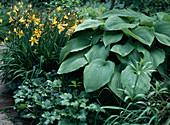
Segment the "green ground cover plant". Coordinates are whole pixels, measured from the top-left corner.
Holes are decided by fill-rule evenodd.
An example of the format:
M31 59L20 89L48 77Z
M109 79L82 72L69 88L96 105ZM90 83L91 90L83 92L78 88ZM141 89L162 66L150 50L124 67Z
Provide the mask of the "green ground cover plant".
M68 78L70 79L63 77L57 78L56 72L53 71L52 73L48 73L48 77L53 78L48 80L44 77L29 80L27 79L19 88L16 92L14 96L15 102L15 106L20 113L20 117L32 119L32 124L45 125L49 125L53 124L64 125L68 124L70 125L79 124L83 125L94 124L94 119L98 120L97 121L97 124L101 124L103 123L103 119L100 114L99 117L96 117L96 113L100 111L101 109L99 105L94 101L94 97L91 96L86 93L83 88L82 84L79 80L77 81L72 81L70 80L74 78Z

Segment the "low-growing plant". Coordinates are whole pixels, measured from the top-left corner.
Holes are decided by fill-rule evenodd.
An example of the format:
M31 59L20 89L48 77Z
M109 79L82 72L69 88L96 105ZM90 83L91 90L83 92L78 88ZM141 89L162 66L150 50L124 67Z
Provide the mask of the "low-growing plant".
M94 20L90 19L86 20L76 28L71 40L63 47L60 53L60 60L61 64L57 74L64 74L68 73L84 68L83 77L83 82L86 92L93 92L101 88L106 85L119 97L124 101L125 95L120 89L125 90L132 98L139 94L143 94L147 93L150 89L151 83L151 78L156 79L163 74L167 75L169 71L167 70L168 62L168 57L169 53L168 49L170 45L170 38L169 34L170 30L169 15L165 13L158 13L156 17L149 17L141 13L132 11L133 10L127 9L120 10L114 9L98 17L98 20ZM155 74L151 73L155 70Z
M72 83L78 82L79 83L81 81L75 81L71 83L68 82L64 83L65 79L63 78L52 78L56 80L46 80L46 79L42 77L42 78L27 80L20 86L19 85L19 90L15 93L14 97L15 101L15 108L20 112L20 116L23 118L28 118L32 119L32 124L45 125L56 124L60 125L73 124L81 124L85 125L90 124L94 124L95 118L96 118L98 124L101 124L103 122L103 118L101 116L97 117L96 116L96 112L100 111L101 110L99 105L94 101L92 101L92 96L90 96L82 89L83 85L77 86L72 86Z
M138 95L135 97L133 98L138 98L138 100L132 102L129 96L125 96L130 100L126 100L127 103L126 106L122 107L114 106L106 106L100 107L107 110L108 109L114 110L112 111L115 112L119 112L116 114L110 114L110 117L105 120L105 124L108 125L112 125L123 124L121 125L130 124L145 124L149 125L153 124L160 125L165 125L169 124L169 120L168 118L169 114L168 110L170 109L170 105L169 101L170 101L168 90L169 89L165 86L162 86L166 84L164 83L159 83L158 81L154 84L153 85L155 86L151 86L151 89L147 95L141 95L143 94ZM139 98L140 96L140 100Z

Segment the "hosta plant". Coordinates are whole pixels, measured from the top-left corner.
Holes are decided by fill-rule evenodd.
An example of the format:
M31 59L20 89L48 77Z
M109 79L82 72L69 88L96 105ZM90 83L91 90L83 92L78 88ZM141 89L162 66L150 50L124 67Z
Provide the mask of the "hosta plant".
M138 94L144 94L149 91L150 87L151 77L155 78L161 74L167 74L168 59L170 42L170 24L169 15L165 13L158 13L157 16L149 17L141 13L132 11L133 10L127 9L119 10L115 9L110 11L109 11L102 15L96 20L89 19L85 21L77 27L73 35L71 40L67 42L60 52L60 60L61 64L58 71L58 74L64 74L68 73L73 72L83 67L84 68L83 75L83 82L86 92L93 92L101 88L106 85L119 97L124 100L124 92L120 91L121 88L128 93L131 97L135 97ZM152 75L154 70L155 74L156 75Z

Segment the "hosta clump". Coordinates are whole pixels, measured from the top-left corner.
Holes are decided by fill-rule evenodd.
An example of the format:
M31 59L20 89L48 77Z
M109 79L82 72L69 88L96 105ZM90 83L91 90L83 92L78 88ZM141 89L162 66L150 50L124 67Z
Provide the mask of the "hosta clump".
M90 97L80 87L77 89L70 83L63 83L63 80L57 79L53 81L49 80L45 80L44 78L40 78L36 79L28 80L25 82L20 86L19 85L19 90L15 93L14 97L15 101L15 106L20 113L22 118L29 118L33 119L33 123L40 125L44 125L57 124L61 125L68 124L82 124L86 125L89 124L93 124L95 119L96 113L100 110L101 110L99 105L95 102L92 102ZM101 120L102 121L101 116L96 119L100 125ZM75 86L76 82L77 81L73 81L72 82ZM79 84L78 81L77 84Z
M128 93L132 98L139 94L144 94L148 92L150 88L150 83L153 71L157 72L157 74L167 74L166 68L168 65L168 49L170 45L170 24L169 15L165 13L160 14L160 13L153 17L149 17L141 13L135 12L129 9L127 11L126 9L120 10L114 9L98 17L98 20L94 20L90 19L86 20L76 28L75 32L71 40L66 43L65 47L63 47L60 53L60 60L61 64L57 74L63 74L72 72L80 68L84 67L83 77L84 81L84 85L86 92L92 92L98 90L103 86L108 85L111 90L119 97L124 100L125 95ZM126 94L122 93L124 92L118 91L121 89L125 90Z

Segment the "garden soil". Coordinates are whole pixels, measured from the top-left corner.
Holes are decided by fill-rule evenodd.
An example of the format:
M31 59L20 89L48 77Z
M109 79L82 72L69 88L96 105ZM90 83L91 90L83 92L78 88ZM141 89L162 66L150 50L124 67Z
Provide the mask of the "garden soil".
M13 98L11 96L8 92L8 89L2 81L2 78L0 73L0 125L23 125L21 121L19 121L17 112L11 107L15 104L14 103ZM6 48L1 46L0 47L0 58L2 57L1 55L3 50Z

